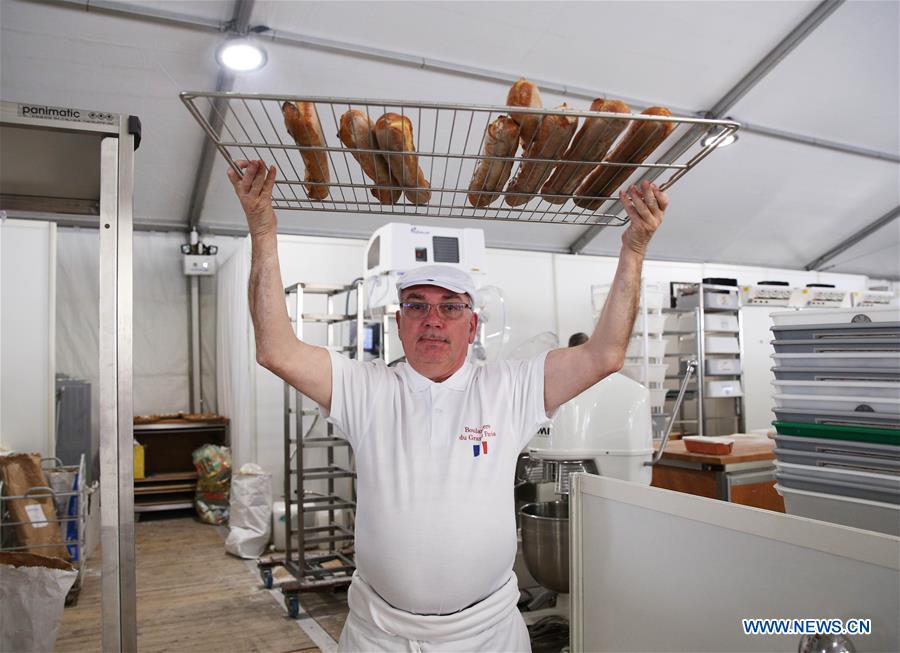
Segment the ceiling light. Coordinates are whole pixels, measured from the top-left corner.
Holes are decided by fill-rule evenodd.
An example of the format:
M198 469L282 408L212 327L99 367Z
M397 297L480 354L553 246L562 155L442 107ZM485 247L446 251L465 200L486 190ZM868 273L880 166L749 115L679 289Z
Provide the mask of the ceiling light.
M260 46L246 37L241 37L228 40L219 47L216 53L216 58L219 64L230 70L238 72L248 72L261 69L267 63L267 55L265 50Z
M723 128L714 128L702 139L701 143L704 148L712 146L715 141L715 147L726 147L734 143L738 140L737 134L733 131L722 137Z

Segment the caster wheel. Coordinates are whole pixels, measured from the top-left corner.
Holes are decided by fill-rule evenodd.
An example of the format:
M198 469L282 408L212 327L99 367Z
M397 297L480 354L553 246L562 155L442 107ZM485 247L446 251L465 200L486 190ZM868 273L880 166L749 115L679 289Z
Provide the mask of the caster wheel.
M266 568L261 570L260 574L264 585L266 589L272 589L274 584L272 569Z
M298 596L294 595L289 595L285 597L285 601L289 617L293 619L298 619L300 612L300 607L299 600Z

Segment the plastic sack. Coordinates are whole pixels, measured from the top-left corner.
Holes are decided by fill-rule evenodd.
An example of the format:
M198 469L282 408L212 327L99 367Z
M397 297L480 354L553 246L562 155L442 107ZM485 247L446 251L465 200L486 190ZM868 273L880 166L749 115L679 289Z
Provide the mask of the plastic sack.
M64 608L67 593L77 578L77 573L70 564L57 558L23 553L0 553L0 651L28 652L33 651L45 652L54 650L59 625Z
M194 503L196 511L201 521L218 526L228 521L229 505L229 493L231 478L231 461L230 448L223 446L207 444L195 450L192 455L193 463L198 475L198 479Z
M271 535L272 496L272 475L255 464L249 463L241 467L240 472L232 477L230 506L229 533L225 542L226 552L242 558L258 558L265 550Z
M78 495L73 493L80 489L79 473L75 471L65 471L49 470L45 472L51 488L55 492L54 501L58 517L62 520L66 520L60 522L60 528L64 531L66 546L72 561L79 562L80 554L78 547Z

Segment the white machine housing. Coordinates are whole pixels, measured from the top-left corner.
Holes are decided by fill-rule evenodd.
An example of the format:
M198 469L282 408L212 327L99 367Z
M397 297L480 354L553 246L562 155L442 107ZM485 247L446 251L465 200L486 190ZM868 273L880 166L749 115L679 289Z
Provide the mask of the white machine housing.
M789 306L797 308L851 308L851 301L850 292L841 290L825 288L807 287L795 289L790 300Z
M760 285L741 286L741 295L742 305L760 305L783 306L789 306L792 297L796 288L784 286Z
M375 231L369 239L363 264L368 309L387 307L398 303L396 288L397 277L401 272L426 265L443 264L457 267L469 273L478 288L483 284L486 256L483 230L472 228L455 229L451 228L419 226L405 223L388 223Z
M593 460L600 475L650 485L653 467L643 465L653 457L650 393L646 387L619 373L614 373L560 407L550 426L540 429L528 444L529 455L535 460Z

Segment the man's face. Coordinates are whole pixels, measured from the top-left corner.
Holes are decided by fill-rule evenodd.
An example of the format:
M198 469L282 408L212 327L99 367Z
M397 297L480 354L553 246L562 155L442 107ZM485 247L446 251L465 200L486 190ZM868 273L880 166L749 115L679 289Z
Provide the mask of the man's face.
M435 382L441 382L457 371L464 363L469 345L474 341L478 318L471 309L465 309L461 317L454 319L442 318L436 307L432 307L424 318L414 318L404 317L399 310L396 315L399 335L407 361L417 372ZM471 305L471 300L467 294L461 294L436 286L422 285L404 289L401 293L401 302L418 302L430 304L451 303L463 303Z

